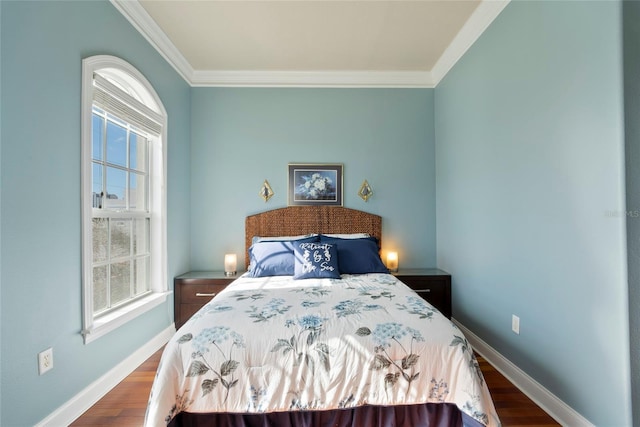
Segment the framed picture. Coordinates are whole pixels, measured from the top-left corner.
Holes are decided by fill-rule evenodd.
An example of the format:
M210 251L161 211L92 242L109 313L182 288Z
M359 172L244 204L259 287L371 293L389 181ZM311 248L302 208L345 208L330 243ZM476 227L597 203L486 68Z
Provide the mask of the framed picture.
M342 200L343 164L288 164L288 182L289 196L288 198L290 206L301 205L325 205L342 206Z

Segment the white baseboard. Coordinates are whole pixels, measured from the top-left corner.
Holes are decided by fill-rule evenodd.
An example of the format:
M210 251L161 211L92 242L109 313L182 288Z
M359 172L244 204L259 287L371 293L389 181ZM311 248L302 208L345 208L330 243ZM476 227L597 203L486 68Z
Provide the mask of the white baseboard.
M175 332L175 326L172 324L145 344L124 360L57 409L52 413L36 425L36 427L49 427L67 425L72 423L132 372L158 350L169 341Z
M559 423L564 426L581 427L594 427L594 425L552 393L503 356L472 332L453 318L453 321L462 331L474 349L488 362L527 396Z

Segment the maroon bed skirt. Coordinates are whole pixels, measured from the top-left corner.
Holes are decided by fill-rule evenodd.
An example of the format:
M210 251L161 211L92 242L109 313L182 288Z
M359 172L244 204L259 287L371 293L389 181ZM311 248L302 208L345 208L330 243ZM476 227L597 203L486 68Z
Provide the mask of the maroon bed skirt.
M443 403L439 404L407 405L390 407L368 406L346 409L326 411L302 411L254 414L212 413L205 414L181 412L167 426L169 427L343 427L361 426L370 427L481 427L481 424L461 412L454 404Z

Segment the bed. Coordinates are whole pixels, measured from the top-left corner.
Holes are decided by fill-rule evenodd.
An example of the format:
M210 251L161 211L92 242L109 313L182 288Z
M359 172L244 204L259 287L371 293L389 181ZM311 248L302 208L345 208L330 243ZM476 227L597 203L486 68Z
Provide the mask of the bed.
M454 324L387 271L378 255L382 234L381 216L341 207L299 206L276 209L247 217L245 223L246 266L249 270L208 303L180 328L165 348L150 395L144 426L346 426L499 426L500 422L472 349L462 333Z

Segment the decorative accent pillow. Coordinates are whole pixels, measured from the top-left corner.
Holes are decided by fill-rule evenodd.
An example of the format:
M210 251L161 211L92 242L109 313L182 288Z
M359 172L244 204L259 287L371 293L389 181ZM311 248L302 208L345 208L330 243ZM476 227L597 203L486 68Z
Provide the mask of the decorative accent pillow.
M338 263L341 274L390 273L380 258L377 240L375 237L352 239L342 239L320 235L320 243L329 243L337 246L338 252Z
M338 266L338 254L335 246L327 243L299 242L294 243L295 262L294 273L294 279L320 278L340 278L340 274Z
M252 277L280 276L287 275L294 276L294 243L299 242L314 242L318 240L316 236L308 238L291 241L265 241L254 243L249 249L250 264L248 271L248 275Z

